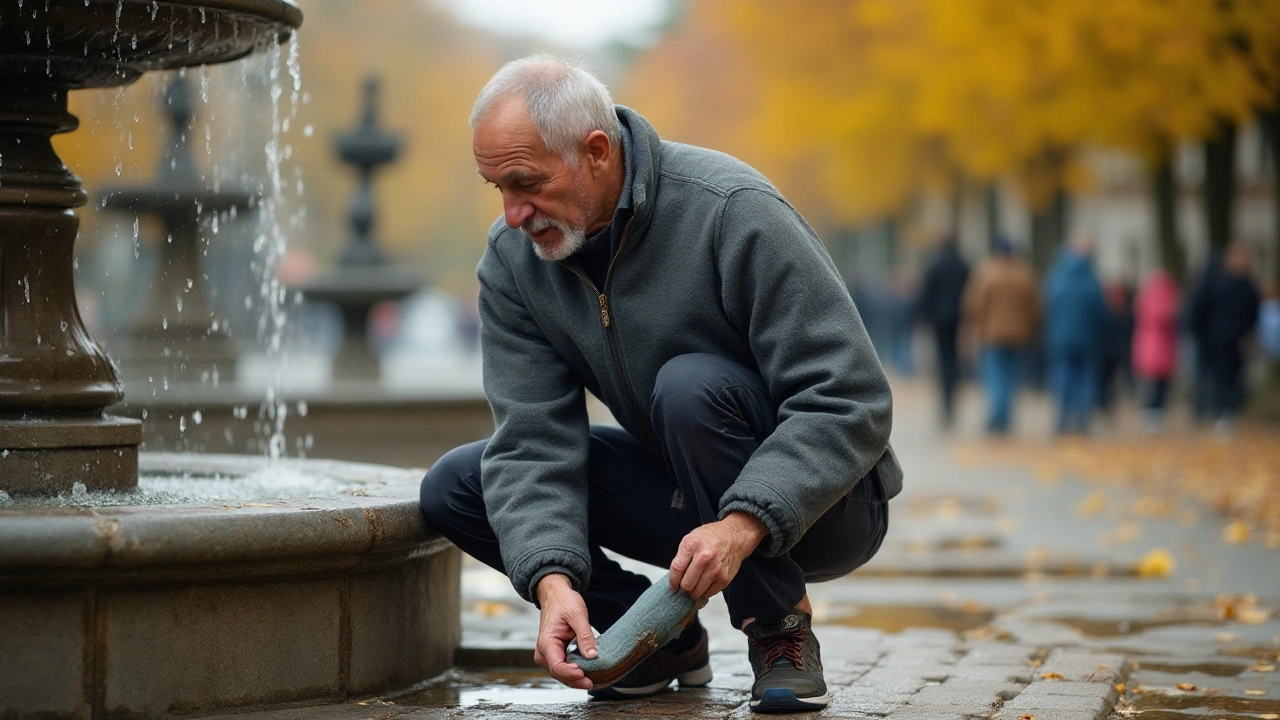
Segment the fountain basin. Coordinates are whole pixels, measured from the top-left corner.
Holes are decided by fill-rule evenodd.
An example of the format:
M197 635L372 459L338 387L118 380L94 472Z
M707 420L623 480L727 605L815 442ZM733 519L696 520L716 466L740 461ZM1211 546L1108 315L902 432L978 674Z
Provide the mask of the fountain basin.
M0 77L67 88L106 87L129 84L148 71L233 61L288 38L302 20L302 13L291 0L71 0L30 1L0 13Z
M343 462L289 460L275 466L340 481L345 489L335 494L287 499L226 500L156 505L0 507L0 718L77 718L156 717L293 703L335 701L412 685L447 669L459 640L459 552L425 526L416 500L422 471ZM202 478L247 476L266 464L260 457L142 453L141 474L178 473L199 484Z

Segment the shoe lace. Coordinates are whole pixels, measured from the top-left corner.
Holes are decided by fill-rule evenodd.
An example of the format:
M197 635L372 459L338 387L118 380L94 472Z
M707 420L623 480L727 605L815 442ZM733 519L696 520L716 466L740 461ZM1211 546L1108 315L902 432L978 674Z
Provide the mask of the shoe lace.
M784 658L790 660L796 669L803 669L802 651L806 630L802 628L795 630L777 633L760 639L760 647L764 665L771 670L777 661Z

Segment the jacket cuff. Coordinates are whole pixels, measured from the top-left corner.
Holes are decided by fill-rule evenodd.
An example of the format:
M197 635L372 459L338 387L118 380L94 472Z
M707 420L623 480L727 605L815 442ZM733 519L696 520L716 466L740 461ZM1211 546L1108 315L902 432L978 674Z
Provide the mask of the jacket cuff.
M785 554L800 538L797 516L789 504L771 487L761 482L740 477L723 497L718 515L719 520L734 511L744 512L760 519L769 530L769 534L757 549L765 557L774 557Z
M523 599L537 606L537 586L541 579L550 574L557 573L567 576L575 590L580 593L586 590L591 570L589 560L571 550L560 548L550 548L530 553L514 566L509 576L516 591Z

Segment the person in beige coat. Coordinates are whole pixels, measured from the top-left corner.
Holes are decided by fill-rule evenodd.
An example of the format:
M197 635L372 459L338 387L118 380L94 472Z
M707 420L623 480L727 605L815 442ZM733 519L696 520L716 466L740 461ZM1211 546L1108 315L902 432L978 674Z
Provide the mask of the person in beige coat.
M980 344L980 370L988 398L987 431L994 434L1008 434L1012 418L1012 410L1024 351L1037 337L1041 315L1039 283L1030 265L1016 255L1008 241L1002 239L996 243L994 254L978 267L966 288L964 299L964 318L970 332Z

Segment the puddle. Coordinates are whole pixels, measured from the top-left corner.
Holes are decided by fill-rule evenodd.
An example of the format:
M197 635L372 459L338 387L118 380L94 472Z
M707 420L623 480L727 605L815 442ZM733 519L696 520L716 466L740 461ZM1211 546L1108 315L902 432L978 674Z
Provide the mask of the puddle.
M495 707L513 705L539 705L581 703L588 699L586 691L567 688L550 677L542 669L526 671L517 669L484 671L453 669L424 687L389 699L397 705L443 708L448 707Z
M1051 617L1044 620L1069 626L1078 630L1087 637L1102 638L1139 634L1151 629L1173 626L1197 626L1222 625L1217 621L1178 619L1140 620L1118 620L1087 618L1071 618Z
M955 607L883 605L860 605L856 607L833 609L831 615L821 622L857 627L873 628L890 633L898 633L910 628L924 627L945 629L960 633L970 631L986 625L994 619L995 613L978 607L971 608L963 606Z
M1280 701L1275 699L1218 695L1203 693L1167 694L1156 692L1145 692L1132 697L1129 707L1137 713L1133 716L1147 720L1185 720L1196 717L1211 717L1216 720L1234 718L1257 718L1280 713ZM1222 713L1236 713L1226 716Z

